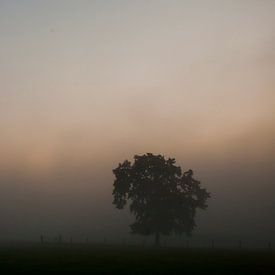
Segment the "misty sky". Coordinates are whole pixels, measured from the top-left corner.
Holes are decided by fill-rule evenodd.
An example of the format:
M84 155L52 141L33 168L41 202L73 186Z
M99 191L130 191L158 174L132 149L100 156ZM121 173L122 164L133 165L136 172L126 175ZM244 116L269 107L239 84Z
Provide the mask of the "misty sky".
M185 169L193 168L196 176L212 195L207 212L199 214L198 229L199 234L230 236L271 238L275 228L275 110L275 1L267 0L204 1L148 0L70 1L0 0L0 218L1 226L0 239L25 238L35 238L42 232L53 235L58 233L82 235L127 231L129 219L126 213L119 213L113 208L111 195L113 179L112 170L122 159L132 159L133 155L151 152L173 157Z

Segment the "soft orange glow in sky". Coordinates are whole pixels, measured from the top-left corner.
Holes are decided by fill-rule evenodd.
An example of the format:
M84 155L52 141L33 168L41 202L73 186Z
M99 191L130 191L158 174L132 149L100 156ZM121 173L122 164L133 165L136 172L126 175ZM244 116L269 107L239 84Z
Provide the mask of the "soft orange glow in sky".
M103 156L107 158L127 147L129 154L154 150L179 154L198 149L202 152L217 151L224 146L232 146L231 141L238 144L238 137L251 132L259 136L257 143L265 143L256 129L275 135L272 126L274 119L274 12L275 6L273 1L229 1L219 2L191 1L125 1L113 2L83 1L49 2L37 5L34 0L22 3L3 1L1 5L1 22L0 31L2 39L0 52L1 62L1 133L2 162L9 160L31 165L33 170L40 169L44 166L51 167L50 162L54 162L60 150L75 150L76 158L86 158L86 153L97 157L107 150Z

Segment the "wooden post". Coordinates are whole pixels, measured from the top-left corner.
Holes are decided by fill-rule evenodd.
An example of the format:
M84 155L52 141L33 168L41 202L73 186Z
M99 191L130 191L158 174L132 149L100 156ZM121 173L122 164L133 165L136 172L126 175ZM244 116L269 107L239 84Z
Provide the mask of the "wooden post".
M144 247L146 246L146 241L147 240L143 239L142 244L143 248Z
M155 246L158 247L160 246L160 233L157 231L155 234Z
M41 234L40 238L41 244L44 244L44 236Z
M239 249L243 248L242 247L242 242L243 241L239 240L238 245L239 245Z

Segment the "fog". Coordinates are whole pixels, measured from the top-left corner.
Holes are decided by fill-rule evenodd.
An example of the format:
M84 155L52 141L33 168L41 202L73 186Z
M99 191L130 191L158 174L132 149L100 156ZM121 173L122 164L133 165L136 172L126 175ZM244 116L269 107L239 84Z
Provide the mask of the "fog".
M125 159L132 160L133 154L142 154L139 148L133 150L128 155L129 148L116 148L114 154L106 157L107 153L103 151L103 156L93 155L92 151L87 151L87 156L84 160L78 159L72 147L67 147L63 156L60 152L60 163L53 168L36 174L26 172L26 168L1 172L1 240L38 240L41 233L51 240L60 234L67 239L72 236L79 241L84 241L88 236L91 241L103 241L104 237L113 242L120 242L122 238L133 239L129 232L129 225L132 220L128 211L118 211L112 204L112 186L114 178L112 174L112 169ZM257 241L265 242L274 238L273 234L275 227L274 216L275 212L274 187L274 151L273 140L274 134L260 129L262 144L257 144L257 139L250 138L254 132L239 137L234 141L220 145L219 150L210 153L211 148L195 151L194 155L183 148L180 152L162 147L165 156L176 157L178 165L185 169L192 168L195 172L195 178L201 180L202 184L211 194L208 210L198 212L197 223L198 227L193 233L193 238L202 240L215 239L229 241L235 241L241 239L253 244ZM162 153L161 148L157 148L149 144L155 153Z
M153 153L175 158L183 170L194 169L194 175L211 194L207 210L197 212L197 228L193 233L192 240L204 243L212 239L231 242L241 240L255 246L274 240L275 224L275 136L274 119L275 101L274 14L275 8L274 1L201 1L103 1L48 1L43 3L31 1L0 1L0 132L0 241L25 240L39 241L41 233L51 241L60 234L67 240L85 241L87 237L92 241L102 242L105 237L109 241L136 240L128 233L132 218L127 210L119 212L112 203L113 169L124 159L132 160L135 154ZM170 237L170 243L180 243L186 240Z

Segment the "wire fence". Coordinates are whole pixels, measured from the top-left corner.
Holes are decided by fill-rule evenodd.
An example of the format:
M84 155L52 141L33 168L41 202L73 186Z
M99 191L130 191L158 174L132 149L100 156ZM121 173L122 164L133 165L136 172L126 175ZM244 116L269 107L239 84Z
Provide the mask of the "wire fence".
M190 249L240 249L264 249L272 251L273 250L272 241L268 240L254 240L254 241L243 239L230 240L224 239L198 239L192 238L170 239L166 237L163 237L160 243L160 247L176 247ZM149 237L145 238L129 238L123 237L119 238L103 237L104 238L86 237L81 238L79 237L74 238L71 236L63 237L61 234L56 236L51 236L40 234L40 244L43 245L108 245L131 246L152 247L154 246L154 239Z

